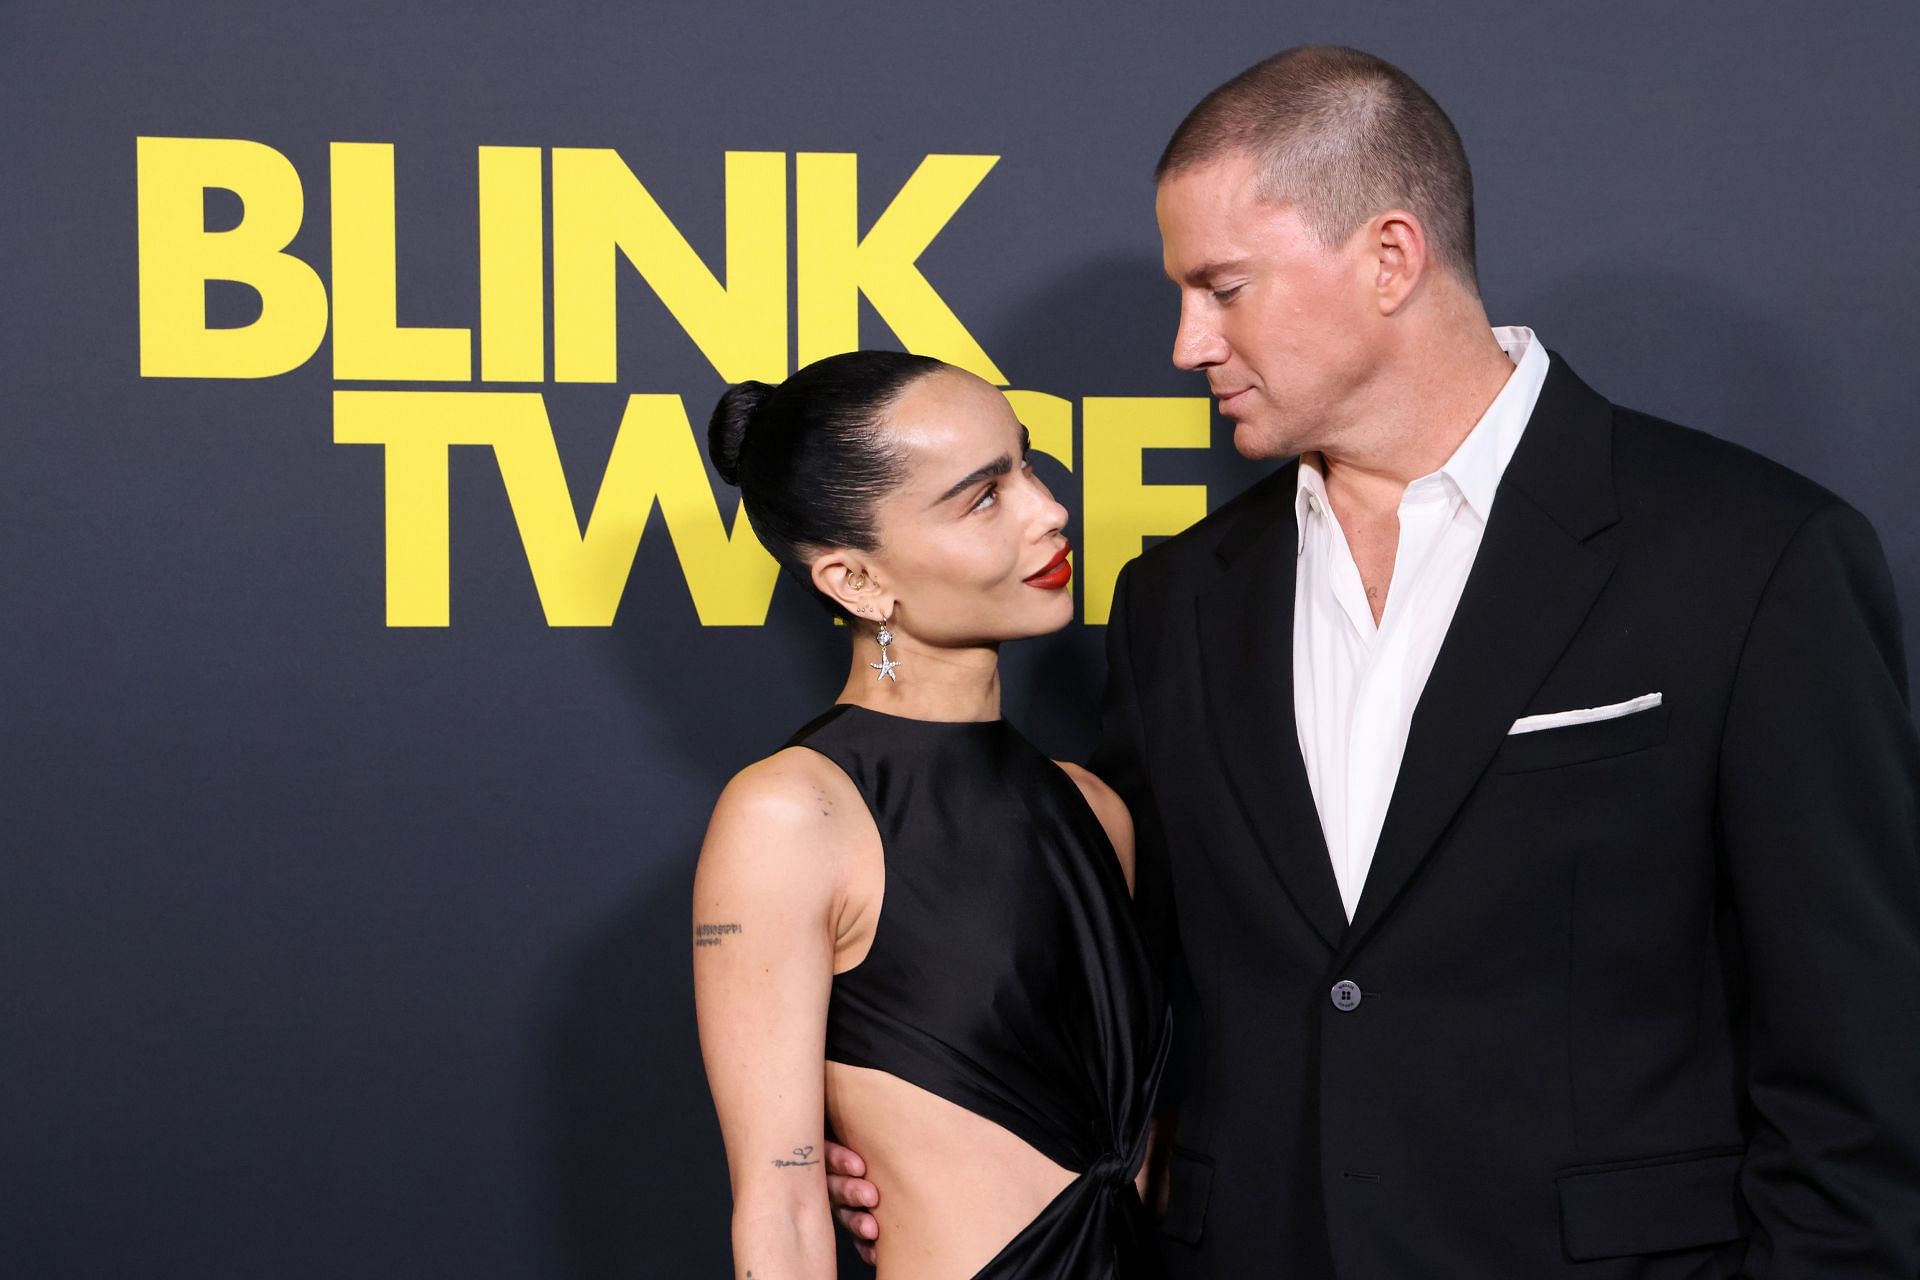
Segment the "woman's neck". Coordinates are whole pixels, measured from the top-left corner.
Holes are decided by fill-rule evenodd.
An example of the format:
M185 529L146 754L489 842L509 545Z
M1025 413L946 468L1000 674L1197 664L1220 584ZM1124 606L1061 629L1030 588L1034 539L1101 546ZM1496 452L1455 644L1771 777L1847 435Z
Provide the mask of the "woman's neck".
M899 673L887 679L877 669L881 654L871 632L864 629L854 640L849 676L837 701L905 717L934 721L991 721L1001 717L1001 694L997 645L965 649L935 649L898 641L889 648L889 654Z

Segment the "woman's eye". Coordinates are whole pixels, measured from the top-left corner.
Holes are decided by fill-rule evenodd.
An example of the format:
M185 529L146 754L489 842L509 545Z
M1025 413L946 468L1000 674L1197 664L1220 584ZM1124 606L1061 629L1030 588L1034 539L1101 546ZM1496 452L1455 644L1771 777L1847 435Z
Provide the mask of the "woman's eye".
M989 485L969 511L978 511L991 506L997 501L997 485Z

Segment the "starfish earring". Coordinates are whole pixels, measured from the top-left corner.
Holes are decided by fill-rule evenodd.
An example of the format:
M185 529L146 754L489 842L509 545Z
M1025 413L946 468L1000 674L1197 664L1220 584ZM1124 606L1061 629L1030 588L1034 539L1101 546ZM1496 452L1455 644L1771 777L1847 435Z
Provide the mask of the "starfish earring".
M896 669L903 664L890 659L887 649L895 640L888 626L892 617L890 613L881 620L876 638L881 648L881 662L868 664L880 673L875 680L888 679L897 683Z

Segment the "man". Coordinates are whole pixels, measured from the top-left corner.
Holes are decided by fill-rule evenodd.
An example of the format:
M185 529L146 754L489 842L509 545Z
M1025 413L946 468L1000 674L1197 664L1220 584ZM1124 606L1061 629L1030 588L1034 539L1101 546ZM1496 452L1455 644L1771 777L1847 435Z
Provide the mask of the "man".
M1177 130L1157 170L1165 265L1182 294L1175 363L1206 374L1244 455L1294 460L1122 574L1109 633L1110 679L1096 769L1130 801L1139 833L1139 909L1174 978L1181 1054L1167 1127L1166 1257L1178 1277L1910 1277L1920 1274L1920 767L1893 593L1875 537L1859 514L1814 484L1739 448L1607 403L1525 329L1490 330L1476 290L1469 166L1448 118L1404 73L1351 49L1301 48L1272 57L1210 94ZM843 1204L873 1194L859 1179L839 1180Z

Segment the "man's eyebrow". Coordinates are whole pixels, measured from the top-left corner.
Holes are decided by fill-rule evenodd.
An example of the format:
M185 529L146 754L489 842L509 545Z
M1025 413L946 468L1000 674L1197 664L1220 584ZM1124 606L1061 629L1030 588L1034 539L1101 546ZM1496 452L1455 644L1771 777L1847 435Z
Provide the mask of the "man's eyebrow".
M1234 272L1246 268L1248 259L1236 260L1204 263L1192 269L1182 278L1169 277L1177 284L1185 284L1199 287L1217 276Z
M1003 477L1011 472L1013 465L1012 459L1004 455L992 462L977 468L940 495L929 507L937 506L949 500L985 479ZM1021 450L1023 458L1030 449L1030 431L1021 423Z

